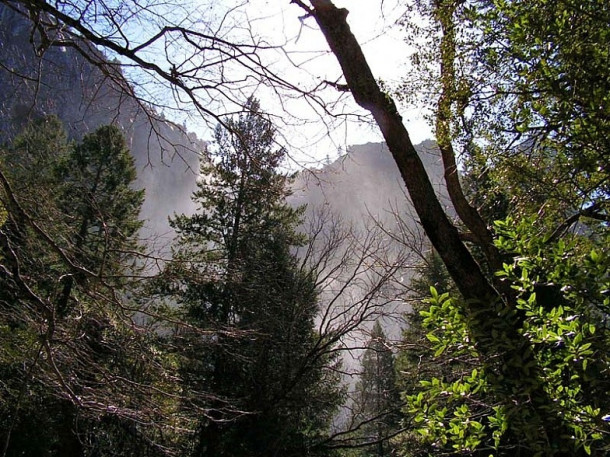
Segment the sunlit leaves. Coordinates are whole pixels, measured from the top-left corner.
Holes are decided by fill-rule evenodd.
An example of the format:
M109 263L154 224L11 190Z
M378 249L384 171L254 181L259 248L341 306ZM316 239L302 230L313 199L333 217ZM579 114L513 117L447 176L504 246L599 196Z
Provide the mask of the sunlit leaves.
M498 276L510 284L516 295L512 310L498 308L498 325L494 325L492 341L485 341L486 352L481 352L480 343L469 330L476 315L465 315L459 299L431 288L427 308L422 313L434 359L440 364L461 367L465 361L476 368L457 371L455 377L430 377L419 382L419 388L406 397L408 402L407 412L412 419L420 441L441 452L458 452L469 453L486 448L502 456L512 448L511 437L521 436L518 445L540 455L551 455L554 444L546 443L533 426L536 420L519 390L513 392L515 403L504 403L499 393L523 388L527 383L518 386L497 367L488 351L491 344L499 355L512 350L499 323L506 319L517 319L520 334L526 337L534 351L528 354L516 352L507 362L510 370L517 370L524 376L530 376L532 383L540 382L546 392L553 400L552 408L561 411L562 422L572 437L564 445L567 452L602 456L609 444L599 424L602 413L610 408L605 393L610 386L605 374L610 368L608 353L610 339L607 322L608 308L609 245L579 235L552 241L537 229L532 218L520 221L510 220L496 222L497 246L512 256L513 261L505 264ZM548 410L548 419L555 413Z

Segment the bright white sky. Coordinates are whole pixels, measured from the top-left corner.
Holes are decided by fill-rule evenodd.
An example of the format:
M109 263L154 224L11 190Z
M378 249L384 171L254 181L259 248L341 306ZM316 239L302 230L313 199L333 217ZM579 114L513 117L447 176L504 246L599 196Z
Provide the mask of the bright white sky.
M313 18L298 19L305 14L302 9L286 0L226 0L207 3L208 7L222 17L222 6L232 11L224 20L225 26L234 33L240 26L244 27L243 33L253 33L273 45L284 45L285 54L277 52L265 55L266 64L286 79L302 88L311 88L325 80L336 81L340 75L340 70ZM335 118L315 112L307 101L288 92L278 95L271 89L257 88L254 95L261 100L262 109L276 116L276 123L292 156L302 166L314 165L328 158L332 160L349 145L383 141L377 127L365 122L358 122L353 115ZM383 80L391 88L395 86L405 72L409 50L403 39L403 32L394 24L404 10L404 2L400 0L336 0L335 5L349 9L348 21L353 32L363 47L364 52L376 78ZM414 144L431 137L431 130L423 120L421 110L413 109L402 113ZM332 114L351 113L364 114L348 94L344 94L341 100L329 107ZM324 95L325 101L334 102L339 98L336 89L330 89Z
M394 25L404 11L404 2L399 0L336 0L335 5L349 9L348 21L353 32L363 47L364 52L376 78L388 83L389 87L395 86L405 72L408 61L409 49L403 40L404 35L399 26ZM326 41L312 18L300 22L299 17L305 13L287 0L254 0L248 2L249 14L253 26L256 32L270 34L270 41L278 42L287 41L286 48L295 61L305 61L312 56L316 57L305 65L312 78L335 80L340 73L339 67L333 55L329 53ZM326 134L328 130L321 124L303 132L287 133L299 149L298 137L305 136L306 155L311 155L315 159L325 159L327 155L332 159L338 148L344 149L348 145L383 141L377 127L355 122L339 123L336 129L331 130L332 141L328 139ZM413 109L402 113L413 141L417 143L431 137L430 127L423 121L421 110ZM341 109L360 111L350 97L346 97L347 107ZM322 136L319 144L307 144L308 140ZM302 54L311 50L312 54Z

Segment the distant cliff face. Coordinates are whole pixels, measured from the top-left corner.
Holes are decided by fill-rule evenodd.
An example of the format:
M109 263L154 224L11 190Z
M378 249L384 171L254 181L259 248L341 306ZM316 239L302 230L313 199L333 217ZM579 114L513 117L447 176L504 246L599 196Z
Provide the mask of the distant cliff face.
M382 287L388 289L370 304L382 303L382 308L370 315L373 321L383 314L382 319L384 330L390 339L399 338L401 330L400 318L409 308L400 297L405 291L413 272L413 268L420 260L416 251L420 249L427 249L427 244L394 159L384 142L350 146L344 156L318 170L305 170L298 175L293 184L293 193L289 199L292 206L307 205L306 216L312 218L321 210L331 213L353 229L360 242L341 248L336 257L357 264L363 255L359 250L363 244L369 243L368 258L361 264L366 276L374 279L384 275L392 265L399 265L390 281ZM341 282L347 279L353 282L341 299L335 301L332 319L346 318L343 311L367 292L368 280L361 282L361 276L350 279L350 268L345 276L339 275L326 284L322 296L323 300L335 290L341 290ZM415 147L427 170L433 185L442 201L448 202L443 184L443 170L439 151L434 141L425 141ZM355 346L369 338L366 334L359 339L355 337ZM322 239L331 231L332 227L324 227ZM332 262L326 266L326 270L333 270L336 265ZM354 361L347 361L347 366L354 366ZM353 351L354 358L359 351Z
M412 227L416 225L416 218L410 201L406 195L406 189L393 158L385 143L370 143L348 147L347 154L318 170L310 170L300 173L294 183L291 203L295 205L308 204L308 214L320 207L326 207L357 227L364 228L369 224L371 217L390 227L394 225L398 216ZM428 140L415 146L427 170L433 185L441 199L448 203L443 183L443 170L439 151L435 142Z
M146 189L146 199L141 215L146 221L144 237L167 236L158 243L165 244L171 237L167 218L175 212L190 212L194 209L189 196L195 188L199 156L205 150L205 144L172 123L150 118L136 101L124 95L120 89L72 48L49 47L40 58L30 42L30 25L18 14L0 3L0 106L0 143L8 141L32 117L54 114L62 119L70 137L76 139L104 124L116 124L122 128L138 170L138 185Z

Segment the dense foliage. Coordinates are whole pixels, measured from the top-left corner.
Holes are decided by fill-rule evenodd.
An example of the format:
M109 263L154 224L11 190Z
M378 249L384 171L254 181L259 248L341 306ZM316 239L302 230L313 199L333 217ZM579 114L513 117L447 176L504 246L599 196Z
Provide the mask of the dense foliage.
M424 374L424 379L404 378L408 413L416 429L405 437L405 455L462 453L486 455L607 455L609 443L606 419L609 406L605 400L608 340L608 190L607 97L610 82L601 62L607 62L609 11L605 2L438 1L413 3L428 21L421 31L431 47L415 57L419 70L435 75L427 89L440 91L434 118L442 153L461 154L466 194L493 234L495 248L503 264L500 272L485 246L473 248L500 292L503 300L485 304L488 308L473 307L455 291L435 288L423 309L423 329L409 337L425 334L428 348L422 355L434 369Z
M473 201L486 218L503 218L502 211L529 214L539 211L555 223L580 211L605 220L607 216L609 143L607 138L610 81L607 71L610 11L605 1L506 1L486 0L462 2L452 0L436 1L418 0L410 3L410 9L404 20L411 42L421 43L413 57L413 71L405 81L402 94L409 100L432 104L437 136L452 142L456 152L467 165L467 192L472 194ZM419 21L409 20L417 14L423 18Z
M260 110L257 100L249 99L244 113L216 130L217 151L201 166L202 178L193 197L199 208L197 214L176 216L171 222L178 234L173 263L163 273L160 286L163 294L177 302L184 319L195 329L179 333L181 364L186 390L211 392L213 399L202 402L201 407L208 409L207 417L200 420L194 455L203 456L315 455L315 446L328 432L331 419L340 401L337 388L337 377L332 373L336 357L325 354L326 346L313 327L318 308L315 274L298 260L292 250L304 242L303 236L295 232L302 210L289 207L286 202L288 177L279 171L286 152L275 145L275 129ZM210 329L217 331L211 344L200 332Z
M512 309L498 307L498 319L519 322L519 331L531 341L541 372L533 373L538 368L533 364L527 368L533 370L529 382L543 384L558 411L548 411L547 422L554 415L560 415L569 434L569 448L560 449L552 437L541 435L528 405L536 402L525 390L518 393L524 400L511 405L498 401L498 390L516 388L502 378L494 377L496 362L480 351L469 330L473 316L467 316L461 311L459 297L440 294L432 287L432 296L422 314L431 352L426 355L427 363L439 363L438 373L427 373L407 399L418 436L412 438L436 453L459 451L471 453L509 455L565 453L572 456L583 450L586 454L605 455L608 450L604 420L610 408L604 392L608 390L607 379L601 374L608 371L609 362L607 358L609 336L607 323L608 305L608 248L592 248L577 238L549 244L539 237L531 237L531 222L515 226L503 223L497 227L502 234L498 242L502 249L516 255L514 264L507 265L501 274L517 292L516 307ZM498 354L510 351L511 340L506 340L498 324L494 345ZM447 363L452 368L445 372L439 368ZM517 365L523 362L517 358L511 361Z
M119 297L137 271L136 259L139 251L136 235L141 224L138 218L144 192L132 188L136 168L117 127L102 127L78 144L68 142L60 122L51 116L32 123L2 153L0 198L7 213L0 229L0 328L2 385L0 391L2 443L5 455L73 455L107 452L110 446L147 452L146 437L155 434L156 427L147 430L133 426L132 419L162 421L156 404L153 335L142 334L133 320L138 310L136 305Z

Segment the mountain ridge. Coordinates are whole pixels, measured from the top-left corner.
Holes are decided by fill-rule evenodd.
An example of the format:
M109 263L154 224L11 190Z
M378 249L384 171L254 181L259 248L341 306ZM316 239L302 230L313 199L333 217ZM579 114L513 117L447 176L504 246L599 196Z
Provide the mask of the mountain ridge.
M166 245L172 238L167 218L175 212L193 212L194 208L189 195L195 190L200 158L206 149L205 143L181 127L166 120L152 109L143 107L132 98L126 96L120 87L72 48L48 47L40 56L30 37L30 25L24 17L5 5L0 4L0 86L4 88L0 93L0 143L8 143L30 119L53 114L61 119L70 139L79 140L86 134L105 124L117 124L122 130L138 171L136 186L145 189L146 197L141 214L146 226L141 236L160 246Z
M293 193L289 201L293 206L308 205L307 213L311 214L314 210L325 207L333 212L342 214L345 219L361 228L365 227L365 219L370 216L374 216L381 222L388 223L397 216L408 216L415 225L416 219L402 178L391 154L385 143L366 143L347 147L347 153L318 169L306 170L299 173L292 186ZM431 140L425 140L416 147L437 193L442 199L451 214L449 201L446 196L440 152L435 142Z

